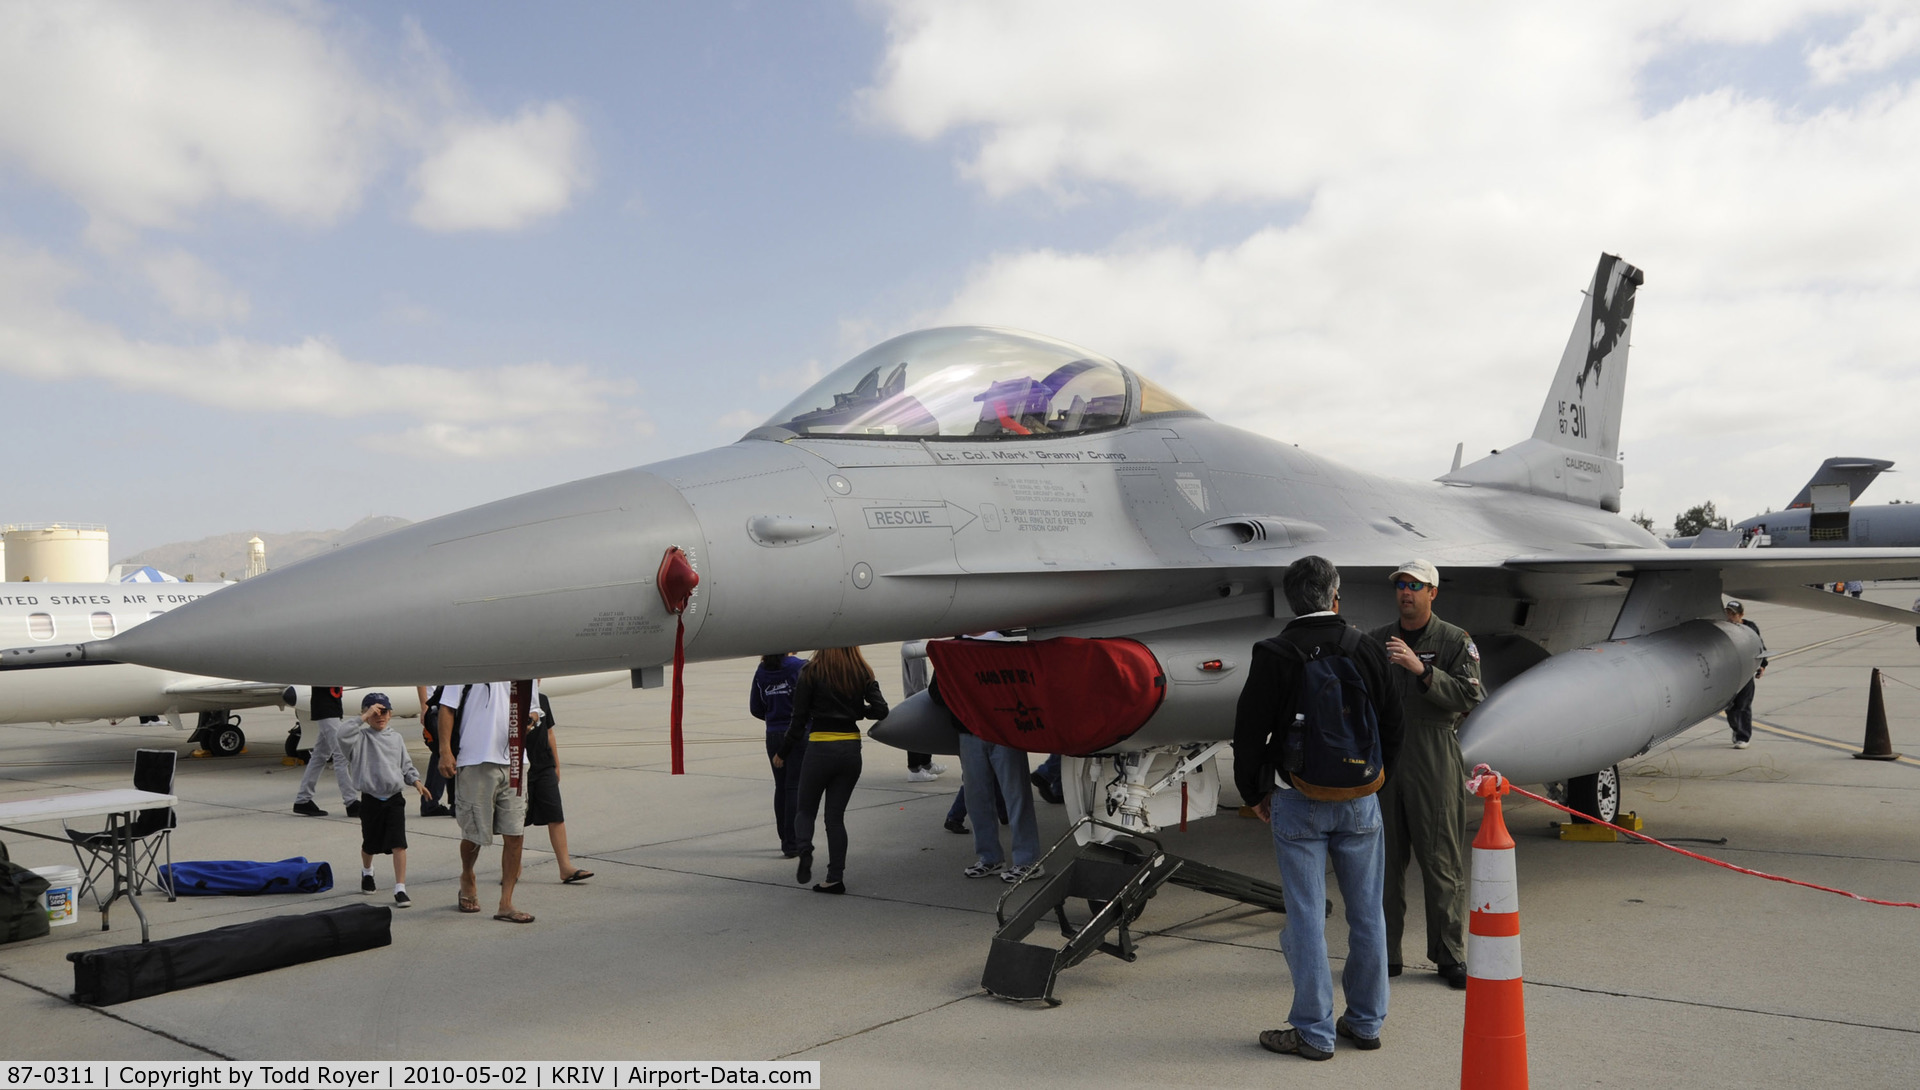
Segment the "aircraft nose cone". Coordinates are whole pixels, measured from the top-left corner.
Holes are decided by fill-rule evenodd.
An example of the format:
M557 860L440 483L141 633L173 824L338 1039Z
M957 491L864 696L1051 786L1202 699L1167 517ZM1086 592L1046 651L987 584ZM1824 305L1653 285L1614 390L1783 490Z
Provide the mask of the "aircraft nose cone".
M216 676L312 684L375 685L441 684L582 673L657 664L671 657L675 626L653 583L665 549L696 546L700 532L691 510L675 488L644 470L630 470L526 494L424 522L231 586L88 648L90 653L167 669Z

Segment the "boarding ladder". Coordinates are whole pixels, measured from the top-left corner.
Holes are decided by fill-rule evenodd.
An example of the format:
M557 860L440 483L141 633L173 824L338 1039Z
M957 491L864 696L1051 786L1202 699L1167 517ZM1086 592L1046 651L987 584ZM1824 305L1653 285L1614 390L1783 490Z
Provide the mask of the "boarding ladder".
M999 927L993 939L981 984L990 995L1011 1000L1044 1000L1050 1005L1060 1005L1052 991L1060 973L1099 951L1132 963L1137 958L1131 926L1160 887L1167 882L1279 912L1285 911L1282 887L1168 853L1157 838L1089 817L1082 818L1041 857L1041 878L1023 878L1004 893L995 909ZM1074 839L1082 825L1099 825L1122 835L1115 841L1082 844L1064 864L1046 865ZM1066 944L1058 949L1025 941L1046 914L1054 915ZM1077 928L1069 921L1065 903L1072 898L1088 901L1090 917ZM1007 909L1010 900L1030 881L1040 883L1012 914Z

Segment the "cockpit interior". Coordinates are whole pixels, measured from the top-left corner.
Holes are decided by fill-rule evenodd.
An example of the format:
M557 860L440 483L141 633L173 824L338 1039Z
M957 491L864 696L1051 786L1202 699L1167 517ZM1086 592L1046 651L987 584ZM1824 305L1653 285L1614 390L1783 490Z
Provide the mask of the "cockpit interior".
M1032 438L1078 434L1118 427L1127 422L1134 388L1151 394L1149 411L1194 411L1110 360L1061 341L1029 333L983 327L950 327L919 331L894 338L858 355L822 379L765 425L798 436L949 439Z

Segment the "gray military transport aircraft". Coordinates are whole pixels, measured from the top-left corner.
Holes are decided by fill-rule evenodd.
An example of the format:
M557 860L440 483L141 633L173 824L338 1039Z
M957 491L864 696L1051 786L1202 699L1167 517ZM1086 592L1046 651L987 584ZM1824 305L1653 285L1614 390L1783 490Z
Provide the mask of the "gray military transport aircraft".
M1750 517L1698 544L1710 544L1715 540L1748 543L1757 548L1850 547L1920 547L1920 504L1900 503L1865 505L1855 501L1880 473L1888 471L1894 463L1881 458L1828 458L1785 509Z
M1024 656L1077 646L1147 653L1158 674L1129 721L1081 747L1066 776L1071 807L1143 832L1214 811L1218 772L1250 648L1291 616L1276 587L1289 562L1307 553L1329 556L1344 573L1343 613L1363 625L1394 617L1388 577L1408 557L1428 557L1443 571L1442 613L1477 636L1491 694L1462 727L1463 752L1523 783L1568 780L1578 802L1607 812L1614 766L1718 711L1753 674L1761 646L1749 629L1722 620L1722 593L1768 600L1834 577L1920 576L1920 550L1673 550L1618 514L1622 472L1617 452L1631 320L1642 273L1616 256L1602 255L1532 436L1430 482L1381 478L1213 420L1143 376L1102 356L1045 336L977 326L906 333L858 355L737 442L711 451L529 493L434 519L273 571L104 641L0 653L13 661L104 658L227 677L324 677L383 687L632 669L635 685L657 683L682 623L689 661L977 632L1025 630ZM874 730L875 738L913 749L953 753L954 727L920 695ZM664 585L680 552L699 578L677 619ZM1061 672L1053 708L1019 708L1028 725L1085 697L1078 678ZM1058 742L1037 730L1025 748L1050 752ZM1845 599L1907 622L1910 613Z

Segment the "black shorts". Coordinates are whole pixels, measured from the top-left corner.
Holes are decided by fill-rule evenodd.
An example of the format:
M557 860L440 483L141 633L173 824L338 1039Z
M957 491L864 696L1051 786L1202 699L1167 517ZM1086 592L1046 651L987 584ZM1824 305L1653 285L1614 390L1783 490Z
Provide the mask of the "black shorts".
M565 822L557 772L552 766L534 767L530 766L524 783L527 797L525 825L545 825L562 824Z
M381 800L363 793L360 802L360 818L362 829L362 851L368 855L391 854L395 849L407 849L405 822L407 794L403 791L389 799Z

